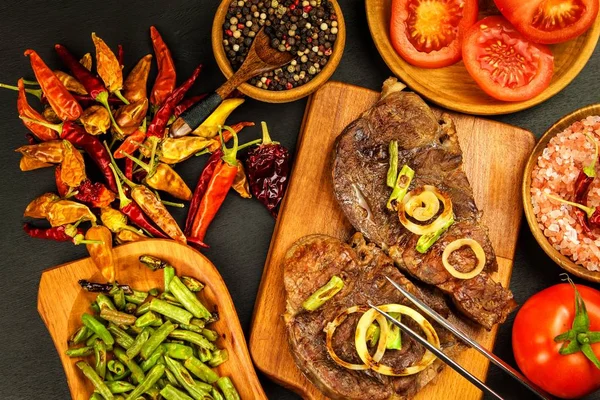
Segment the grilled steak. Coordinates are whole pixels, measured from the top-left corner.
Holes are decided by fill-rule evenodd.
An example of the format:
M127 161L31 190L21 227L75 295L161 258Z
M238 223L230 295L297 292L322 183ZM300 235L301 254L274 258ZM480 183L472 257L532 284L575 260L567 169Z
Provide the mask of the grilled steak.
M347 308L358 305L395 303L413 307L384 277L388 276L443 315L449 316L450 312L440 291L423 290L414 285L395 267L393 262L383 251L372 244L366 244L362 234L356 233L349 245L326 235L312 235L301 239L289 249L284 262L284 279L286 294L286 308L285 319L291 351L299 368L314 385L331 399L368 399L372 400L395 399L408 399L433 379L444 365L438 360L419 373L403 377L384 376L371 370L350 370L336 364L328 354L324 328ZM362 364L354 346L355 330L361 313L350 315L334 332L332 346L336 354L343 360L351 363ZM398 350L387 350L380 363L400 369L410 366L422 358L426 349L402 333L402 348ZM344 288L316 311L309 312L302 309L302 303L319 288L327 283L334 274L345 281ZM442 349L453 357L464 348L449 333L438 325L432 323L439 336ZM420 328L410 317L406 317L402 320L420 333Z
M503 322L516 305L510 291L494 281L488 273L497 269L497 261L485 227L480 220L481 215L474 201L472 190L462 167L462 154L454 126L449 116L444 114L440 121L418 95L400 90L404 87L392 79L385 82L381 100L358 119L349 125L338 138L333 168L333 179L335 195L344 212L354 227L387 252L399 268L423 282L434 285L449 295L459 310L489 330L494 324ZM407 165L416 171L409 190L426 185L432 185L451 196L456 223L423 255L414 248L419 237L402 227L397 214L389 211L385 206L392 190L385 185L389 161L388 147L391 140L397 140L399 145L398 166ZM482 244L486 257L485 270L473 279L465 280L453 278L443 266L441 256L446 245L458 238L471 238ZM452 265L465 272L475 267L476 259L470 249L463 248L452 253Z

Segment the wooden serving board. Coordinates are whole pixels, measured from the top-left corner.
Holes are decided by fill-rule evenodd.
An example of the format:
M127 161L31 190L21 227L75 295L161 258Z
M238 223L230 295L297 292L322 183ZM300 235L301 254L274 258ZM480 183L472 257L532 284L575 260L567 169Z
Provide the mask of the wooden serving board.
M170 240L154 239L122 245L114 249L118 281L129 284L133 289L146 291L155 287L163 287L163 271L153 272L138 261L139 255L150 254L165 260L175 267L177 274L195 277L206 285L200 296L204 304L212 311L218 311L220 319L211 326L221 335L216 346L228 349L229 360L217 368L219 375L230 376L242 399L267 399L259 382L250 358L242 330L232 301L226 286L214 265L199 252L189 247ZM81 325L81 315L85 312L90 312L90 306L96 295L82 290L78 284L78 280L103 281L102 277L89 257L47 270L42 273L38 295L38 311L50 333L64 368L72 399L88 400L94 388L74 364L81 358L69 358L65 353L69 336Z
M298 239L308 234L323 233L345 240L349 238L353 230L334 198L331 176L331 163L334 141L346 126L377 101L380 93L338 82L332 82L325 85L311 97L306 109L292 176L272 239L256 303L250 340L250 350L256 366L269 377L307 399L321 399L325 398L298 370L289 351L283 318L285 303L282 261L286 251ZM505 286L509 285L516 242L522 216L521 198L518 190L526 162L535 142L533 134L520 128L471 116L451 113L454 118L464 156L464 167L473 188L476 203L484 212L483 222L489 227L490 237L498 257L499 271L495 278ZM481 392L447 367L440 375L435 384L430 384L419 393L416 399L454 399L469 400L481 398ZM458 362L481 379L485 378L489 362L475 350L466 350L457 358ZM497 328L489 332L481 328L470 328L468 332L488 349L493 349Z

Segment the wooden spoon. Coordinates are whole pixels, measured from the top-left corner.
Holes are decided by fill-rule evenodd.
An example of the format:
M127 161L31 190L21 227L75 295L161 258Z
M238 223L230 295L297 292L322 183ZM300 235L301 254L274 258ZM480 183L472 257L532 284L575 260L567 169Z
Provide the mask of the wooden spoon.
M181 137L188 134L205 120L229 94L241 84L254 77L261 74L278 68L292 61L294 57L290 52L284 51L283 52L273 48L270 43L270 38L264 31L263 27L256 36L242 65L235 74L212 94L183 113L171 126L171 136L176 137Z

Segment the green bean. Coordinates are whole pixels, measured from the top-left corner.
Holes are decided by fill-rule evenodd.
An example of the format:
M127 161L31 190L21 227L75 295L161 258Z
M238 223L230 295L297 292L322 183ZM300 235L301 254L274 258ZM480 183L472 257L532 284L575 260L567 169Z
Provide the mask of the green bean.
M146 391L150 390L163 375L164 373L165 367L161 365L155 365L149 372L143 382L138 385L126 398L126 400L134 400L143 395Z
M318 289L305 300L302 304L303 308L308 311L315 311L332 298L340 291L344 288L344 282L338 275L333 275L329 281L324 285Z
M93 392L89 399L90 400L105 400L103 396L96 392Z
M134 385L128 382L122 381L112 381L108 382L105 382L108 388L111 392L111 393L116 394L125 393L133 390L135 387Z
M145 392L145 395L150 396L148 397L152 400L158 400L160 397L160 390L157 386L157 384L154 385L154 386ZM144 399L146 398L144 395Z
M106 375L107 359L107 348L105 343L101 340L97 339L94 344L93 348L95 357L95 371L100 377L104 379Z
M164 292L169 292L170 288L170 282L175 275L175 270L172 266L168 265L167 264L164 268L163 272L164 280Z
M136 310L137 310L137 306L136 304L127 302L123 311L129 314L135 314Z
M182 329L198 333L202 333L203 328L193 324L181 324L179 325Z
M204 288L204 284L192 277L187 276L183 276L180 278L182 282L190 291L195 292L199 292Z
M167 367L173 374L180 385L196 400L204 400L205 397L210 389L206 390L199 385L199 382L196 382L187 370L182 364L175 360L167 356L164 356L165 363Z
M209 341L213 342L217 340L219 336L217 332L216 331L205 328L202 331L202 335L208 339Z
M140 366L144 372L146 372L152 368L161 359L163 354L164 354L164 347L161 345L156 348L156 349L150 356L149 358L141 363Z
M228 360L228 353L227 349L218 349L214 351L213 350L212 356L208 363L211 367L216 367L220 365Z
M134 339L128 334L123 330L117 326L113 324L109 324L108 328L107 328L109 332L113 334L117 343L123 348L128 349L133 345Z
M163 397L167 400L193 400L192 398L183 392L177 389L168 383L160 392Z
M180 323L189 324L191 319L193 315L189 312L183 309L176 306L170 304L162 300L154 298L150 303L150 308L151 310L170 318Z
M114 376L108 369L105 374L104 381L114 381L118 379L114 379Z
M149 311L150 311L150 302L147 302L142 304L136 309L135 315L139 316L144 314Z
M123 289L122 289L115 285L111 290L109 294L113 296L113 300L115 305L118 310L122 310L124 309L126 304L125 295Z
M108 361L107 365L108 371L109 371L117 375L122 375L126 370L124 364L117 360L112 360Z
M149 358L150 356L162 342L164 342L168 336L177 326L168 321L155 330L155 331L145 343L140 351L140 356L145 360Z
M201 328L204 328L207 324L208 323L204 320L195 318L192 318L192 320L190 322L191 325L195 325Z
M133 382L136 384L138 384L144 380L144 373L137 363L128 357L123 349L116 347L113 351L116 358L121 362L131 371Z
M125 295L125 299L129 302L139 305L141 305L147 298L149 293L133 290L133 293L130 295Z
M126 355L131 359L135 358L139 353L141 349L144 344L149 338L154 331L151 327L145 327L142 331L135 339L131 347L126 351Z
M96 299L96 303L98 304L100 312L103 308L107 308L113 310L114 310L118 309L116 307L110 298L106 295L102 293L101 293L97 295Z
M111 322L117 325L131 325L135 323L136 317L132 315L119 311L107 309L108 308L103 308L100 313L100 317L101 317L107 321Z
M222 377L217 380L217 385L222 392L226 400L240 400L240 397L231 380L229 377Z
M162 321L161 317L152 311L148 311L137 319L135 322L135 326L138 327L142 328L148 326L158 326L162 325L163 321Z
M70 357L85 357L90 355L93 354L93 348L89 346L84 346L86 347L72 348L66 350L65 354Z
M127 378L131 375L131 371L130 370L126 370L126 371L119 375L113 375L112 381L118 381L123 380Z
M180 387L180 386L174 374L167 368L165 371L165 375L167 379L167 382L176 387Z
M85 343L87 347L92 347L95 340L99 338L98 335L94 334L91 335L86 341L86 343Z
M69 342L73 344L79 344L85 342L89 337L93 335L93 332L85 326L84 325L80 327L71 335L71 336L68 341Z
M203 362L208 362L212 357L212 352L208 349L198 346L197 349L198 354L198 358Z
M107 400L113 400L114 398L113 394L111 393L109 389L103 381L94 370L86 361L80 361L75 364L91 382L97 391Z
M156 257L148 255L143 255L139 257L139 261L151 270L155 271L159 269L164 269L165 267L170 266L168 263Z
M158 296L160 293L160 289L158 288L153 288L148 291L149 295L153 296L154 297Z
M169 283L169 288L171 292L183 306L187 310L193 314L197 318L207 319L211 317L211 315L207 308L200 302L196 295L185 286L177 276L174 276Z
M386 182L388 187L393 188L395 187L395 185L398 173L398 144L397 140L392 140L389 144L389 165Z
M170 357L176 359L184 360L190 357L193 357L194 352L192 347L187 346L182 344L170 343L164 343L163 345L165 349L165 353Z
M82 316L82 320L83 324L95 333L109 347L112 347L115 341L110 332L106 328L105 326L101 324L98 320L91 315L84 313Z
M90 304L90 308L96 313L99 313L100 311L100 306L95 302L94 302Z
M127 328L126 332L133 337L138 335L143 331L143 327L138 327L134 325L132 325Z
M213 387L212 392L211 390L211 395L213 399L214 400L225 400L223 396L218 390L218 389Z
M178 307L182 307L181 303L175 298L175 296L170 293L168 293L164 292L159 295L158 298Z
M215 348L214 344L212 343L206 338L200 334L194 332L182 330L173 330L169 335L169 337L186 341L195 344L200 347L213 351Z
M211 384L217 381L220 376L202 362L196 358L191 357L184 361L184 366L194 375L198 378L207 383Z

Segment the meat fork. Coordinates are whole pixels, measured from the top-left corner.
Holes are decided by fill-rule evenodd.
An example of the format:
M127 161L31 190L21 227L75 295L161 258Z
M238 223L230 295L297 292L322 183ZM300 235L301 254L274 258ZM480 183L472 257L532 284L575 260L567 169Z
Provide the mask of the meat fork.
M391 284L424 313L441 325L466 344L475 349L487 358L494 364L520 383L541 399L548 400L552 399L550 396L521 374L495 355L486 349L459 329L454 326L426 304L407 291L387 276L386 278ZM428 342L417 333L404 324L370 303L371 307L384 316L408 335L421 344L461 375L481 390L489 394L498 399L503 399L499 395L490 388L483 382L470 373L440 350Z

